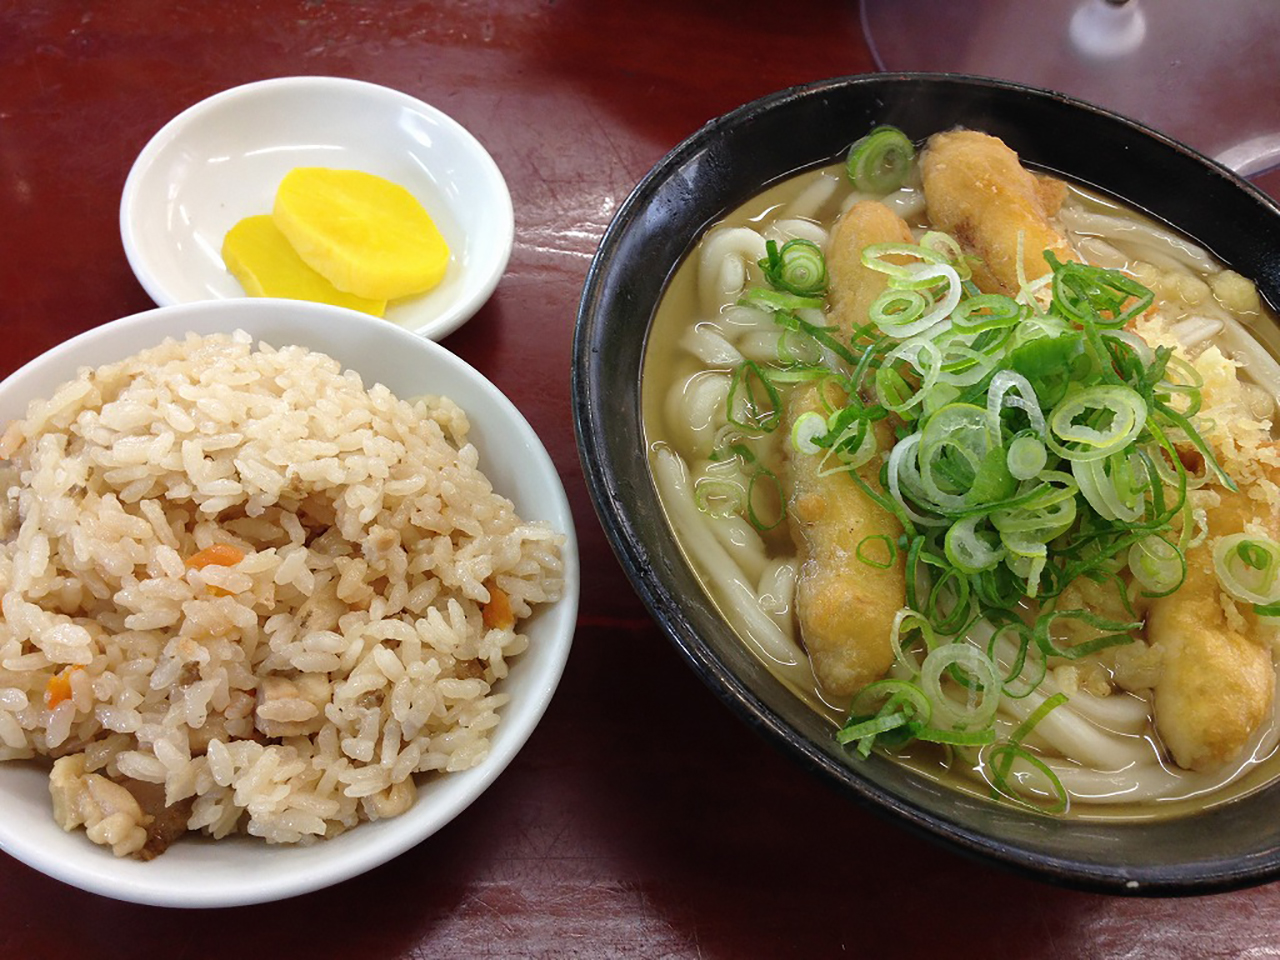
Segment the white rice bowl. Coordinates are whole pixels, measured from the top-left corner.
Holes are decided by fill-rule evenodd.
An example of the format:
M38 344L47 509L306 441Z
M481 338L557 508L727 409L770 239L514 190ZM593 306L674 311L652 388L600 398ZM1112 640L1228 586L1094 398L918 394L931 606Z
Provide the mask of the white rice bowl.
M81 367L100 367L188 334L231 334L238 329L273 347L295 345L327 355L361 376L367 390L379 382L402 400L426 394L446 396L464 410L471 424L467 439L479 452L479 469L524 521L542 521L562 535L563 587L559 601L538 605L517 629L529 638L529 648L510 660L510 672L493 689L510 700L498 709L500 723L487 733L490 748L474 767L463 752L456 772L417 774L417 798L405 813L356 825L333 837L309 843L267 843L256 837L234 835L215 841L190 832L149 863L113 855L110 847L92 844L83 830L66 832L54 822L47 769L30 762L0 762L0 849L47 874L84 889L125 900L173 906L222 906L275 900L327 886L383 863L434 833L475 799L514 757L542 715L560 677L569 650L577 608L578 568L571 514L555 468L529 425L493 385L443 348L380 320L329 307L292 301L248 300L198 303L162 308L106 324L52 349L0 383L0 423L25 417L30 400L49 397ZM229 567L211 571L215 580Z

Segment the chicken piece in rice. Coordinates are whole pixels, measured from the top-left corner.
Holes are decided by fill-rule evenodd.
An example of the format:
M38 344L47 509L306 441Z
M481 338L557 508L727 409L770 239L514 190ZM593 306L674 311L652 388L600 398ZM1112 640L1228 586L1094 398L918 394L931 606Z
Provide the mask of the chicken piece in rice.
M274 842L308 842L409 809L416 794L414 776L465 769L485 759L510 660L528 647L521 625L537 605L557 600L562 588L561 537L544 523L523 521L482 475L464 412L444 397L408 402L302 347L274 349L238 334L185 338L78 376L5 431L0 566L0 759L58 757L50 783L57 821L124 856L164 849L176 819L215 838L241 831ZM124 783L153 785L157 815L145 812ZM148 842L148 824L164 820L164 840Z

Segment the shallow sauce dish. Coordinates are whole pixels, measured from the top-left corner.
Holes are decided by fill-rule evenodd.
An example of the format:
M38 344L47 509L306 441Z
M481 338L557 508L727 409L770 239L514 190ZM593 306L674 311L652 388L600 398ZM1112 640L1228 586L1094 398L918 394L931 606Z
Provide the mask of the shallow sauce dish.
M509 260L514 234L513 206L501 171L475 137L443 112L404 93L367 82L334 77L286 77L252 83L221 92L185 110L159 130L137 157L123 189L119 222L126 255L142 286L159 306L203 300L245 297L244 290L223 264L221 250L225 233L242 218L271 212L276 189L288 170L302 166L360 169L404 186L424 205L449 245L452 256L442 283L428 292L388 304L387 320L437 341L471 317L492 294Z
M955 848L1060 883L1118 894L1190 894L1226 889L1280 877L1280 827L1274 816L1277 785L1189 817L1120 821L1053 819L957 792L878 756L856 763L835 742L832 728L770 673L721 619L673 537L650 475L641 412L641 374L653 314L674 271L708 227L765 189L793 174L839 161L852 142L879 124L899 126L914 142L960 125L1001 137L1029 164L1113 196L1193 237L1229 266L1254 280L1270 304L1280 303L1280 207L1230 172L1155 132L1090 105L1051 93L999 82L943 75L883 75L829 80L768 96L709 123L665 157L640 184L610 225L590 270L580 307L574 352L575 421L585 472L597 511L628 574L658 622L704 681L750 725L857 800Z
M472 426L468 439L480 450L480 469L524 518L543 520L564 536L564 592L561 600L538 609L526 623L530 644L498 688L510 694L485 761L468 771L419 778L417 802L401 816L363 824L334 838L305 846L270 845L253 837L235 836L217 842L190 834L152 862L113 857L110 849L92 844L81 830L64 833L52 819L47 768L30 763L0 763L0 789L4 809L0 821L0 849L42 872L83 889L124 900L168 906L213 907L272 901L325 887L378 866L432 835L475 800L512 760L539 721L559 681L571 645L578 600L578 562L571 513L555 467L535 433L515 407L477 371L441 347L384 321L317 304L262 299L208 302L161 308L111 322L74 338L32 361L0 384L0 419L23 417L29 400L48 396L81 367L111 363L170 338L241 330L275 347L294 343L328 355L361 374L367 388L380 381L402 399L430 393L448 396L466 410Z

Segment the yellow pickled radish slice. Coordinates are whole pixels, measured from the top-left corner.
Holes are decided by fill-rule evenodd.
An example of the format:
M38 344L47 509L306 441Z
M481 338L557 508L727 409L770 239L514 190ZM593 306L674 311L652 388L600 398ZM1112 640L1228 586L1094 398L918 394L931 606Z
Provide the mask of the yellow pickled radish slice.
M312 167L290 170L277 189L273 215L276 224L302 259L339 289L370 298L394 299L432 289L442 280L449 258L449 248L425 209L409 191L386 179L360 171Z
M276 226L270 214L243 218L225 236L222 251L224 263L250 296L278 297L327 303L379 316L385 314L386 300L361 297L339 290L303 261Z

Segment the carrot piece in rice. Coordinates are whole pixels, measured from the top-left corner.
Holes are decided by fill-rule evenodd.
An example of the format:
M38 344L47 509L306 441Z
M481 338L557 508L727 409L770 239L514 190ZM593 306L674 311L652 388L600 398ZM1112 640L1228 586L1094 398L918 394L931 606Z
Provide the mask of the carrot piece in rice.
M483 606L482 617L484 626L488 629L508 629L514 625L515 619L508 595L495 585L489 585L490 601Z
M75 671L84 669L82 665L69 665L48 680L44 694L44 700L46 707L52 710L72 696L71 681L71 676Z
M187 566L200 570L209 565L228 566L233 566L243 560L246 554L238 548L229 544L214 544L199 551L186 561Z

